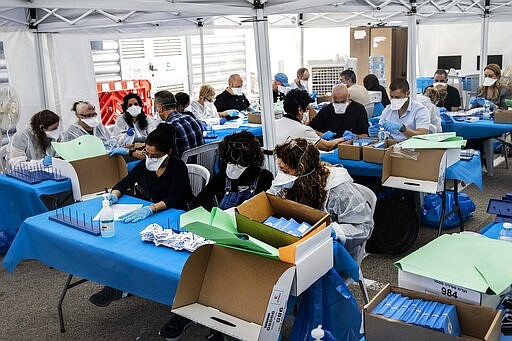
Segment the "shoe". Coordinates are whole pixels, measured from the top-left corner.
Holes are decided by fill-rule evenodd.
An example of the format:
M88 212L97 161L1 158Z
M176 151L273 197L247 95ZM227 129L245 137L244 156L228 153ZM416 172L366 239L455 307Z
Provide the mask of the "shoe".
M211 328L210 333L207 337L207 340L210 341L225 341L225 335L220 332L212 329Z
M109 305L113 300L119 300L122 296L122 291L111 287L105 286L102 290L95 294L91 296L90 295L89 301L95 305L99 307L105 307Z
M168 322L160 329L159 334L161 336L168 341L176 341L180 339L183 333L191 324L191 320L178 315L174 314Z

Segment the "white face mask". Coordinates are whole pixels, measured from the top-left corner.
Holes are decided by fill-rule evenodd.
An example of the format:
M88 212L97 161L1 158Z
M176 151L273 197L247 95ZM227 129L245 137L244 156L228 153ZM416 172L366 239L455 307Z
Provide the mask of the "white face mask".
M169 155L165 155L159 158L154 158L146 157L145 161L145 165L148 170L151 171L157 171L160 167L167 157Z
M209 115L209 116L213 116L214 113L215 115L215 107L213 103L211 102L206 102L205 101L204 106L206 110Z
M242 88L240 87L233 87L231 88L234 95L239 96L243 95Z
M346 111L347 105L348 107L348 102L344 102L346 103L333 103L334 110L335 114L344 114Z
M287 174L281 171L278 171L276 176L272 182L272 187L274 187L284 189L289 189L293 187L295 180L299 177L288 174Z
M390 103L392 111L393 110L397 110L401 109L403 105L407 102L408 98L408 97L404 98L393 98L390 100L391 104Z
M247 168L240 165L236 165L231 163L228 163L226 169L226 174L228 178L233 179L238 179L241 175Z
M57 129L50 131L45 131L46 136L51 139L53 140L57 140L60 136L60 131Z
M141 107L139 106L134 106L128 107L126 111L133 117L134 117L138 116L141 112Z
M308 87L308 81L306 80L300 80L300 84L305 88L307 89Z
M97 117L91 117L89 118L81 118L81 121L85 123L88 126L92 128L97 127L100 123Z
M498 79L494 79L489 77L485 77L484 79L483 86L490 86L494 85L494 84L497 80Z
M287 94L289 90L289 88L281 85L279 85L278 88L278 92L285 94Z

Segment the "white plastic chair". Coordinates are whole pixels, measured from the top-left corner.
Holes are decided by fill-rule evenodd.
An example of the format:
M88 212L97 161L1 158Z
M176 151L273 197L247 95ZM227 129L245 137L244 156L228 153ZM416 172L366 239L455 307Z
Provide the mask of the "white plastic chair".
M361 246L360 250L355 260L359 267L359 279L358 283L362 293L365 304L369 303L369 298L363 275L361 268L361 263L365 254L365 250L366 240ZM374 215L377 198L374 192L370 189L360 184L354 183L356 187L363 196L370 206L371 210L372 220ZM354 282L352 278L348 278L344 280L347 286ZM371 232L368 237L368 239L371 235Z
M205 167L212 175L217 157L217 152L218 146L220 142L214 142L212 143L204 144L204 145L187 150L183 153L181 158L184 163L189 164L189 158L195 156L197 158L194 163Z
M374 107L375 103L371 102L364 105L365 109L366 110L368 119L370 119L373 115Z
M193 195L199 194L204 187L208 182L210 178L210 172L204 167L200 165L194 164L187 164L189 179Z
M0 171L1 173L5 173L7 169L7 160L8 146L10 145L5 145L0 148Z

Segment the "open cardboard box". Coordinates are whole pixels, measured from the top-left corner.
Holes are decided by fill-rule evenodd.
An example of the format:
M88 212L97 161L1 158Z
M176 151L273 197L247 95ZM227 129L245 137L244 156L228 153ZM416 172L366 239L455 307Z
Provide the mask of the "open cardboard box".
M260 113L257 114L252 112L248 112L247 114L249 123L260 124L262 123L262 118Z
M201 247L191 254L183 268L172 308L172 312L233 337L242 340L278 340L281 327L285 314L290 290L295 273L295 266L246 252L210 244Z
M394 145L399 141L392 139L386 139L384 142L384 148L376 148L375 149L374 144L366 146L363 146L362 151L362 157L363 161L374 163L381 164L383 163L384 155L386 151L386 149L393 145Z
M494 112L494 122L497 123L512 123L512 110L496 110L498 111Z
M414 151L419 153L417 160L404 158L392 157L391 154L393 148L388 148L385 153L383 161L382 182L384 186L428 193L436 193L444 190L444 184L447 159L447 150L443 149L418 149ZM459 149L454 150L460 153Z
M497 341L500 339L501 318L501 311L485 307L478 306L453 300L446 298L392 286L388 284L364 307L363 312L365 335L366 340L370 341L379 340L413 340L417 341L474 340ZM401 321L390 319L380 315L374 314L370 312L391 292L399 293L410 298L415 298L455 305L457 308L457 313L462 335L459 337L455 337L433 330L405 323Z
M349 140L338 144L338 157L341 159L355 160L357 161L362 159L362 153L363 147L361 147L357 145L353 145L353 140Z
M103 155L77 160L69 162L61 159L53 158L52 164L54 169L60 171L61 175L71 179L74 200L77 201L85 199L89 196L104 192L105 188L110 189L128 174L126 163L121 155L117 155L113 156Z
M236 219L238 231L249 235L279 249L279 260L296 265L296 275L292 290L292 295L299 295L324 274L333 266L333 251L331 233L329 228L330 218L328 213L288 200L262 192L241 204L236 209ZM292 218L299 222L307 222L312 225L312 229L301 238L289 234L278 230L262 223L270 216Z

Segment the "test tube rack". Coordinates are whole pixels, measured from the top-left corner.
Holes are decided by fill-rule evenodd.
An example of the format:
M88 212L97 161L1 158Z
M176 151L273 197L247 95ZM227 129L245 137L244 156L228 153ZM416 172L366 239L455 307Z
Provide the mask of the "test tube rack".
M56 170L38 165L31 166L25 165L20 166L16 166L7 171L5 175L12 177L30 184L35 184L45 180L63 181L68 178L62 176L60 170Z
M92 215L90 217L90 222L87 221L85 213L82 214L82 219L79 219L79 215L78 211L71 212L71 208L66 209L62 208L55 210L55 215L50 215L49 219L81 231L96 236L101 236L101 225L100 221L94 223Z

